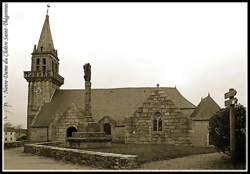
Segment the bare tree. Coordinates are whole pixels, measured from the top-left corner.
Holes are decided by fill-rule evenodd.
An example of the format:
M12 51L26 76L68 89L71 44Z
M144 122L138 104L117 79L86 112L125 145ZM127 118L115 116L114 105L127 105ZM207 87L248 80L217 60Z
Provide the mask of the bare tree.
M9 122L5 122L4 124L4 128L12 128L14 126Z
M12 112L11 113L10 108L13 107L6 102L4 102L4 121L6 121L7 120L9 115L13 113Z

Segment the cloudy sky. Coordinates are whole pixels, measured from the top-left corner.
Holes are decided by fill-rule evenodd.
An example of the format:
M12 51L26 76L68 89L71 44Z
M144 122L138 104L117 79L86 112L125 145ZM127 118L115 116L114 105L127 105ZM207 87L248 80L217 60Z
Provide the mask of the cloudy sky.
M84 89L83 69L82 65L88 62L92 64L92 88L145 87L155 87L158 82L161 87L172 87L176 86L183 96L196 105L209 93L220 106L224 108L224 93L233 87L238 91L237 98L241 104L247 105L247 3L242 3L50 3L49 15L50 19L50 24L54 45L58 52L60 63L60 73L65 79L65 84L60 88L65 89ZM11 106L12 113L8 119L14 124L21 124L26 128L26 123L28 84L23 77L23 71L29 71L31 67L31 53L34 46L38 41L46 13L46 3L9 3L8 9L9 21L8 29L9 39L8 96L6 100Z

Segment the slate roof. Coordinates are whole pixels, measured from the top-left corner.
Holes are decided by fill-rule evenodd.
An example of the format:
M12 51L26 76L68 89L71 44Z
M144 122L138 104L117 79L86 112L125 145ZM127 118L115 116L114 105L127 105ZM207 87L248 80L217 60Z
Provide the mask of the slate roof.
M124 88L102 89L92 89L91 92L92 115L95 121L99 121L102 117L107 116L117 121L122 121L126 117L132 116L134 112L138 107L142 106L142 104L149 96L153 90L156 90L156 88L151 88ZM73 103L78 107L83 110L84 108L84 90L64 89L57 89L50 103L46 103L41 109L39 113L36 117L33 123L32 127L41 126L48 126L52 122L54 118L56 113L62 113L66 111ZM174 102L177 107L185 109L182 111L189 115L190 115L193 110L195 106L181 95L179 91L175 88L165 87L161 87L160 90L163 90L166 95Z
M209 94L206 98L202 99L200 103L199 103L197 107L193 112L190 117L192 120L196 121L209 120L213 115L213 114L219 110L220 110L220 108L218 104L212 99L210 95Z
M40 36L37 48L39 50L41 50L41 47L43 47L43 51L53 51L54 49L54 47L51 33L49 21L49 17L50 16L46 15L46 18L44 22L42 30Z

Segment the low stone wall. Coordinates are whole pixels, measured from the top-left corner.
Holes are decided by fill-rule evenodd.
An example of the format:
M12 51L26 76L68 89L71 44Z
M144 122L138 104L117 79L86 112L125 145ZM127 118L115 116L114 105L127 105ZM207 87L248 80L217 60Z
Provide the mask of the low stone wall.
M68 137L66 142L67 146L71 148L75 148L79 149L93 147L91 148L95 148L110 147L111 146L112 136L108 135L104 135L106 134L103 132L73 132L72 137Z
M24 145L24 142L22 141L15 141L17 142L12 142L4 143L4 149L18 147L20 147Z
M42 156L52 157L56 159L60 159L71 162L90 166L98 168L107 169L134 169L140 166L139 165L139 164L137 155L130 155L118 154L110 153L96 152L83 150L75 149L64 148L58 147L48 146L43 143L38 143L36 144L25 144L24 147L24 152L26 153L30 153Z

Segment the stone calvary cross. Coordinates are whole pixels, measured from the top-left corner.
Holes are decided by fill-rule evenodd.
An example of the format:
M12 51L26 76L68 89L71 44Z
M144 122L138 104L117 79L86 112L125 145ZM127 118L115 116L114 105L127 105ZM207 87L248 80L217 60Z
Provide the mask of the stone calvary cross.
M91 77L91 65L88 63L83 66L84 70L84 77L85 81L89 81L90 83Z

